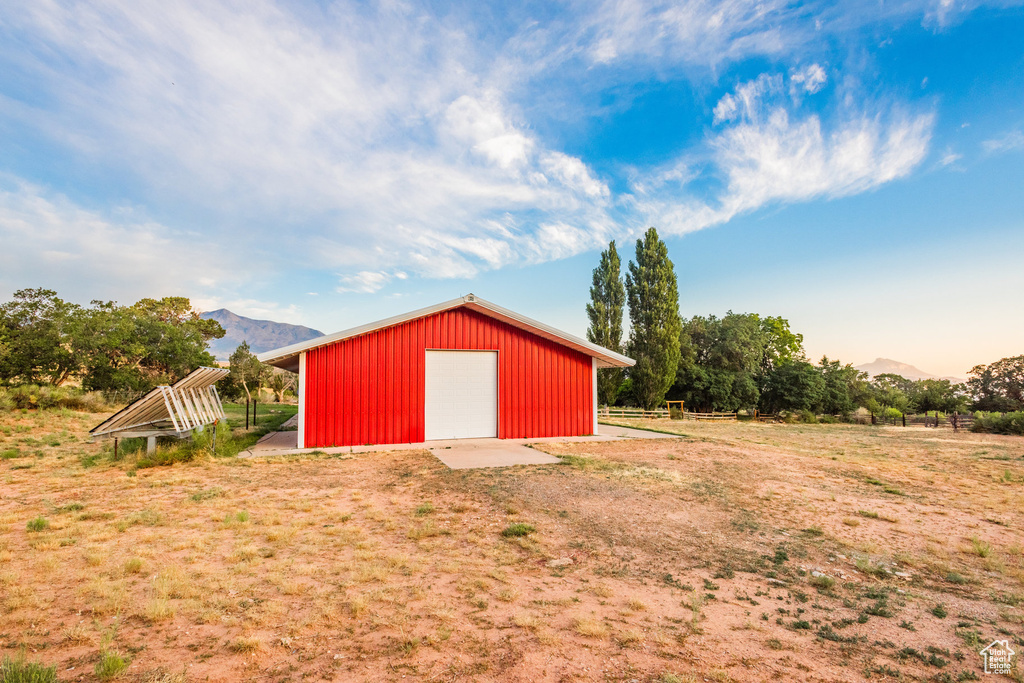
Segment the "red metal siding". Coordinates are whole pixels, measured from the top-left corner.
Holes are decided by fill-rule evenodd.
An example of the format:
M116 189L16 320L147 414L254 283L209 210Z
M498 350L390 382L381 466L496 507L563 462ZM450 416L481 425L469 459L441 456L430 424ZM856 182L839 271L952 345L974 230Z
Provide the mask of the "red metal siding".
M593 434L591 357L471 310L458 308L307 351L306 363L305 447L316 447L419 442L424 440L425 350L498 350L499 397L498 438L526 438Z

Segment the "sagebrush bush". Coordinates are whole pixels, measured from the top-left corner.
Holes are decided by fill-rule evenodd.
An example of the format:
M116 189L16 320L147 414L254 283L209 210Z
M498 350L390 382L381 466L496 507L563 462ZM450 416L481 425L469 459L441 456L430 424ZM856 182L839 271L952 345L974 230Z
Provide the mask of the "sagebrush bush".
M1002 414L994 413L976 413L972 427L972 431L977 432L1017 435L1024 435L1024 411L1019 411Z
M111 651L105 651L101 653L100 659L95 666L95 676L101 680L108 680L119 676L128 666L130 660L117 652Z
M27 661L24 650L13 659L5 655L0 665L0 683L53 683L57 682L56 666L48 667L38 663Z
M48 385L29 385L0 388L0 410L5 411L20 409L65 409L89 412L105 412L109 409L100 392L86 392L76 387L60 387Z

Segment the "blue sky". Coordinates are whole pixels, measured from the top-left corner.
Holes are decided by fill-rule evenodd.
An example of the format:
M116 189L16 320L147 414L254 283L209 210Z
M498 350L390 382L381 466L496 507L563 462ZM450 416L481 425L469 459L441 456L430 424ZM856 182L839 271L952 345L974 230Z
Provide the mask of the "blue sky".
M581 335L591 270L611 238L628 260L637 235L652 224L664 235L677 268L683 315L747 311L786 316L804 336L808 353L861 364L884 355L937 374L963 376L972 365L1023 353L1024 321L1018 300L1024 281L1024 14L1020 3L941 0L866 3L706 2L481 3L184 2L16 0L0 9L0 293L46 286L75 301L187 294L202 309L219 308L333 331L471 292Z

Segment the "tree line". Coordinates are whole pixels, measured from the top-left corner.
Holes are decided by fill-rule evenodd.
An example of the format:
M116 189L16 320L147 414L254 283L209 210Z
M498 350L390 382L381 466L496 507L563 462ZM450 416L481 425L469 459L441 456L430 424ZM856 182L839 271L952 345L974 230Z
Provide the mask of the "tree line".
M225 331L217 321L202 319L185 297L144 298L131 305L120 305L115 302L93 300L88 308L62 300L54 290L38 288L17 290L12 300L0 305L0 383L9 385L46 384L60 387L73 381L80 382L83 390L144 392L158 385L177 381L199 366L213 366L216 360L207 350L208 341L225 336Z
M864 407L873 414L971 410L1005 412L1024 410L1024 355L974 367L966 384L956 384L944 379L912 380L888 373L872 378L847 363L824 357L815 364L806 357L802 334L793 331L784 317L729 312L720 317L713 315L684 319L680 316L677 277L666 246L652 226L636 243L636 261L629 261L624 279L615 241L602 254L594 271L587 310L589 321L587 337L592 342L634 358L637 364L629 369L611 368L598 370L598 399L603 405L634 405L648 410L663 406L665 400L683 400L687 409L699 412L753 410L770 413L790 411L842 416ZM627 310L631 329L624 342L623 322Z

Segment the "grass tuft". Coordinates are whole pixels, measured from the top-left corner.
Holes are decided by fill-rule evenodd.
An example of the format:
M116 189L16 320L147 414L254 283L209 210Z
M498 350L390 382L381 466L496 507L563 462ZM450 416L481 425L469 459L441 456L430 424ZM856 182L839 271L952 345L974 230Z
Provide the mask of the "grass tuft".
M105 650L101 653L100 658L95 667L95 675L101 680L110 680L120 675L128 666L130 660L119 653L114 651Z
M56 666L49 667L38 663L27 661L24 649L13 658L5 656L0 664L0 683L55 683L57 679L56 674Z
M519 522L511 524L504 528L501 533L501 536L506 537L523 537L535 532L536 531L535 527L529 524Z

